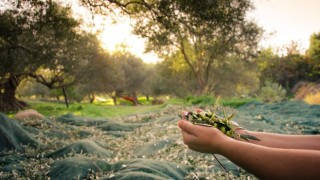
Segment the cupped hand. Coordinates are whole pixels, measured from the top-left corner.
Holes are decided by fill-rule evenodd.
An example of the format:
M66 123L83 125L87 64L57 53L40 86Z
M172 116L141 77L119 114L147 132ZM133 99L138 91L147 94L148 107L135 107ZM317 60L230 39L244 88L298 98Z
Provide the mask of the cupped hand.
M217 129L213 127L207 127L203 126L195 125L183 119L178 122L178 126L181 130L183 139L183 142L192 150L204 153L220 154L220 150L224 142L232 138L230 138Z

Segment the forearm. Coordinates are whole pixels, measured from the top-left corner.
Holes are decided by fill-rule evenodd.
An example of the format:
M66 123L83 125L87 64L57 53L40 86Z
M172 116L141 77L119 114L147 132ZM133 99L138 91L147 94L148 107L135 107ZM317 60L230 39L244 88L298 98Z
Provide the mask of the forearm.
M259 178L266 179L313 179L316 177L320 177L320 173L317 169L320 165L320 152L312 150L303 150L281 149L271 148L252 144L231 139L224 143L220 150L220 154L224 156L236 164L255 175Z
M301 149L316 150L320 150L320 135L289 135L270 133L264 132L260 132L248 131L248 133L260 139L260 141L250 140L249 142L251 143L269 147L279 148L292 149Z

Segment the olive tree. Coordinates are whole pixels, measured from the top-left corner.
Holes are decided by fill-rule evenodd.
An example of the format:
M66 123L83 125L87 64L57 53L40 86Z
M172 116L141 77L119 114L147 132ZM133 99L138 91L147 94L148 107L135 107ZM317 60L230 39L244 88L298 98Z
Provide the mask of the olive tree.
M249 0L207 0L203 1L193 0L136 0L124 0L94 1L82 0L83 3L100 13L107 13L111 11L115 12L115 7L120 8L124 14L128 15L133 19L134 33L139 36L147 39L147 51L155 51L161 57L167 57L178 52L180 53L183 59L183 63L188 67L192 76L191 80L195 82L194 89L195 94L201 94L209 92L214 92L217 83L213 74L216 64L220 61L224 61L231 56L236 56L239 60L243 60L249 62L256 53L257 46L262 32L261 28L257 26L255 22L249 20L246 15L253 8Z
M70 8L63 7L51 1L24 0L26 1L5 1L7 4L7 9L0 13L0 71L0 111L6 111L17 110L23 108L25 104L17 100L15 96L16 89L21 81L27 77L33 77L39 82L50 88L63 88L74 83L78 77L78 70L88 64L88 62L95 50L95 46L90 40L90 35L79 30L79 22L72 18Z

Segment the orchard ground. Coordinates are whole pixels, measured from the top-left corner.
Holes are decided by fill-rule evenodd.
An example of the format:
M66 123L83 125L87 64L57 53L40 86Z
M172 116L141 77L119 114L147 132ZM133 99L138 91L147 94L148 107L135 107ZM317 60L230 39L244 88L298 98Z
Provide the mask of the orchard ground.
M68 109L63 106L37 102L31 106L42 114L45 118L31 118L17 119L13 114L1 114L0 119L1 146L0 159L0 173L1 177L12 179L135 179L224 179L228 177L234 179L257 179L252 175L246 172L222 156L217 156L218 160L222 163L229 172L225 172L212 155L199 153L191 151L183 144L180 131L177 127L178 115L182 110L193 110L197 108L211 109L213 106L193 105L181 103L157 105L125 106L109 106L101 105L94 108L86 104L79 104L73 105ZM320 134L320 105L309 105L301 101L289 100L277 103L263 103L254 101L232 107L224 106L227 113L237 113L233 120L243 127L250 130L290 134Z

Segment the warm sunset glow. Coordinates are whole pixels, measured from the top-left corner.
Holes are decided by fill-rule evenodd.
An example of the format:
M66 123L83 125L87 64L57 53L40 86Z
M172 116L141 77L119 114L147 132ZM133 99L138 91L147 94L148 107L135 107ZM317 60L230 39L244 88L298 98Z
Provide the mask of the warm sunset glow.
M117 24L110 22L112 21L105 20L104 24L102 28L102 33L101 31L100 40L101 38L103 48L111 52L125 50L141 58L144 62L149 63L155 63L161 60L153 53L144 53L145 40L131 33L132 28L130 25L130 20L128 19L123 19L121 20ZM97 20L100 21L101 23L101 20Z
M149 63L153 63L159 61L159 59L155 54L151 53L144 53L144 49L145 41L142 39L130 33L130 31L131 27L127 24L107 24L103 29L103 33L102 31L101 36L102 46L106 49L111 52L116 51L120 51L124 48L128 51L137 56L141 58L146 62Z
M299 44L302 54L309 46L309 39L311 34L320 32L320 24L318 19L320 16L319 6L320 8L320 1L318 0L254 0L253 2L256 8L253 12L250 13L250 17L257 21L259 26L263 27L267 34L273 33L273 35L262 41L260 45L263 47L270 47L277 49L285 47L293 41ZM95 18L95 23L96 27L101 29L100 37L103 47L110 52L123 50L123 48L133 54L142 58L145 62L152 63L160 61L160 60L156 55L151 53L147 54L144 53L144 39L139 38L131 33L130 20L128 19L121 19L117 20L117 24L113 24L111 20L102 19L97 16Z
M68 2L60 1L66 4L71 5L75 14L75 16L88 22L93 24L93 29L87 31L95 32L99 31L99 38L101 42L103 48L112 53L112 52L125 50L141 58L144 62L149 63L155 63L161 60L155 53L144 53L145 40L136 36L131 33L132 28L130 25L130 19L126 18L122 18L121 15L117 16L117 19L112 19L107 17L103 17L99 15L92 16L90 12L83 7L79 6L79 4L75 1Z

